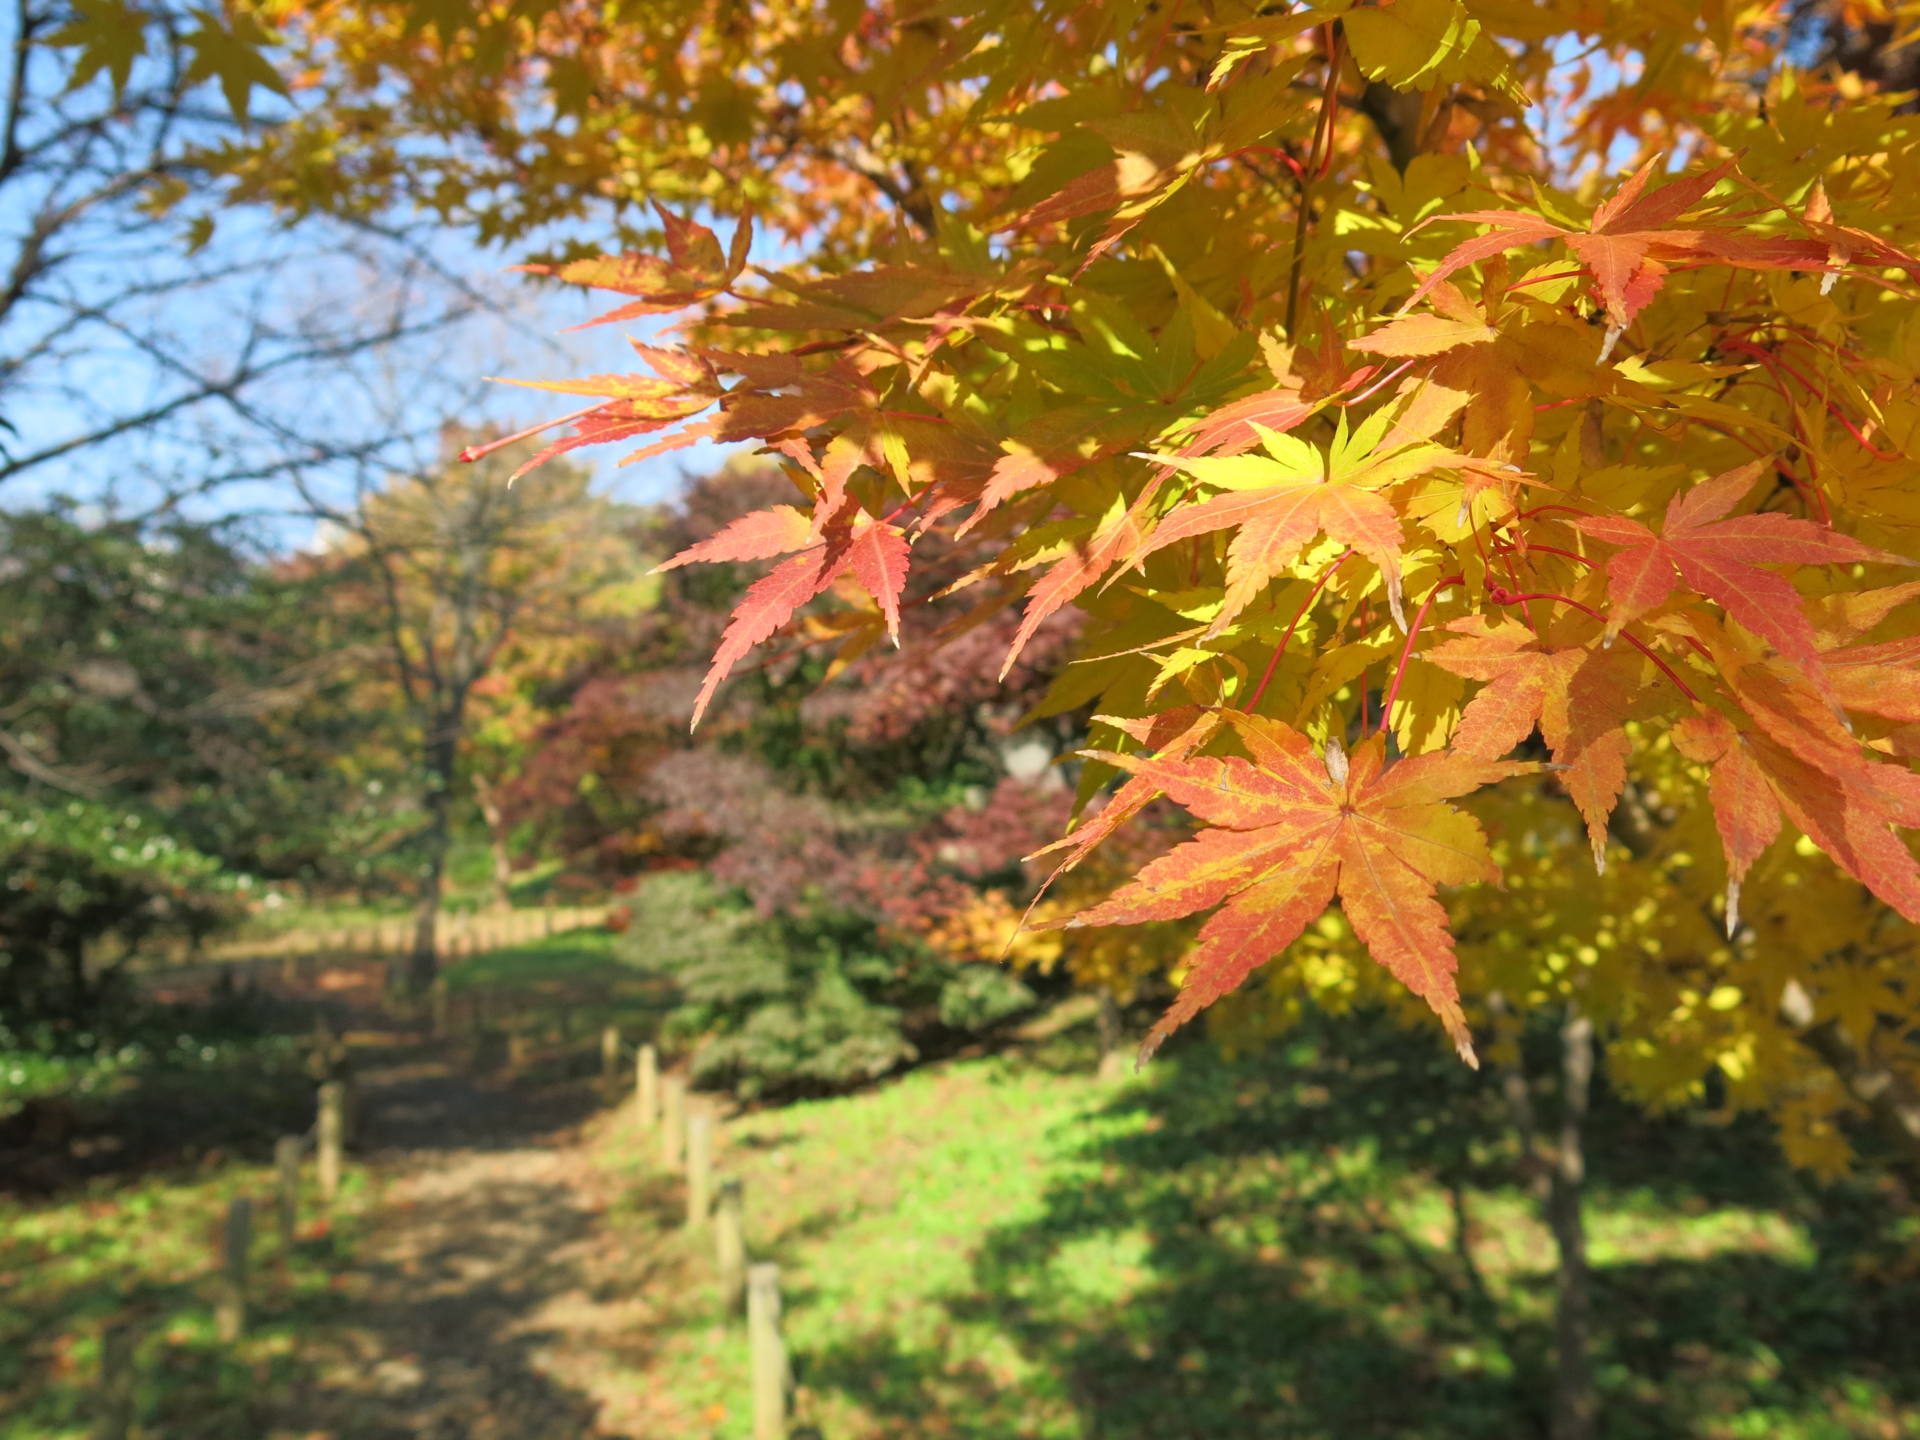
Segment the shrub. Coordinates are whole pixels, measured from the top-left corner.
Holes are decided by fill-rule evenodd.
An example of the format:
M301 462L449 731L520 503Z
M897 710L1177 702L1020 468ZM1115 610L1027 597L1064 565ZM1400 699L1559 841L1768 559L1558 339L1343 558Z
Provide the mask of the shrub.
M632 902L632 924L618 943L623 959L670 975L678 987L678 1004L666 1023L664 1039L690 1047L696 1084L730 1090L744 1098L821 1093L853 1087L981 1035L1031 1007L1034 997L1024 984L995 965L954 963L921 947L882 940L872 922L848 915L788 914L764 919L699 871L656 874L641 884Z
M240 918L245 880L226 871L220 862L164 834L142 817L92 802L73 800L54 806L0 806L0 1004L10 1016L77 1015L95 1007L120 966L89 970L89 962L102 940L118 939L123 960L147 940L176 935L195 943Z

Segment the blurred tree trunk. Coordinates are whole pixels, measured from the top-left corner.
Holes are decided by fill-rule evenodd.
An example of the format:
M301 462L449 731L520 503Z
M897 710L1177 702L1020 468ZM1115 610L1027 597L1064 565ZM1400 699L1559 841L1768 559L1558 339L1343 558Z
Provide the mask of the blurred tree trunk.
M1585 1169L1584 1130L1590 1102L1594 1056L1592 1023L1574 1004L1568 1004L1559 1032L1560 1125L1556 1144L1548 1146L1541 1136L1533 1091L1517 1029L1511 1030L1516 1059L1500 1071L1500 1085L1520 1142L1523 1173L1555 1241L1557 1251L1555 1365L1549 1429L1550 1440L1593 1440L1598 1428L1598 1399L1592 1372L1591 1274L1585 1245L1583 1209ZM1514 1017L1502 994L1490 992L1487 1007L1503 1027L1513 1027Z
M1555 1382L1550 1434L1553 1440L1592 1440L1597 1428L1598 1405L1591 1362L1591 1280L1584 1235L1583 1210L1585 1169L1584 1128L1589 1106L1593 1061L1592 1022L1574 1005L1569 1005L1560 1030L1561 1106L1560 1131L1553 1158L1546 1214L1558 1251Z
M428 992L438 974L437 934L447 860L452 840L451 810L461 722L458 713L442 717L428 737L427 754L428 782L424 798L428 821L421 838L422 870L415 906L413 942L404 984L405 992L416 996Z

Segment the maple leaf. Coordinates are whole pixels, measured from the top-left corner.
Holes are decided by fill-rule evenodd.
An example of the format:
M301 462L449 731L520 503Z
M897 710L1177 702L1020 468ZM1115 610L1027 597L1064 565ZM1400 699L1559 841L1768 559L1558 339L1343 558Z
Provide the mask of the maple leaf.
M655 568L662 571L693 562L767 558L806 545L752 585L733 611L697 696L690 726L695 729L722 681L747 653L788 624L798 609L819 595L844 574L874 598L890 638L899 645L900 598L909 569L909 541L898 526L870 517L850 504L827 524L825 537L809 544L814 525L798 507L777 506L741 517L710 539L693 546Z
M1815 564L1873 560L1900 564L1909 563L1807 520L1775 513L1758 513L1728 518L1730 510L1746 496L1768 463L1758 460L1683 490L1670 504L1659 533L1632 519L1602 516L1582 517L1571 522L1586 536L1620 548L1606 562L1610 607L1606 633L1610 640L1628 623L1667 601L1680 578L1697 593L1718 602L1728 614L1811 672L1818 672L1819 660L1813 629L1802 607L1800 595L1787 580L1759 566L1774 563Z
M79 48L66 88L69 92L80 90L103 70L110 76L116 100L125 92L135 62L147 52L146 13L123 0L72 0L73 20L44 36L40 42L46 46Z
M1326 451L1293 437L1269 432L1262 433L1263 455L1211 456L1147 455L1151 459L1225 493L1171 510L1129 559L1134 564L1172 543L1229 528L1237 530L1228 548L1225 599L1208 633L1222 632L1271 579L1285 571L1322 532L1372 561L1381 572L1391 610L1404 629L1399 563L1406 539L1397 510L1380 490L1459 459L1441 446L1419 442L1379 450L1394 416L1383 408L1349 435L1343 414L1331 448Z
M812 539L812 518L798 507L782 505L752 512L738 517L708 539L688 547L655 567L652 573L660 573L691 563L768 559L800 549Z
M194 53L184 78L187 83L209 78L216 79L234 117L244 123L248 117L251 92L256 87L285 97L289 92L286 83L261 52L269 37L254 18L243 13L236 16L231 26L214 10L196 8L192 13L197 25L184 39Z
M1195 424L1192 434L1178 452L1181 459L1211 454L1234 456L1252 449L1260 443L1262 431L1287 432L1315 413L1326 401L1306 399L1295 386L1260 391L1215 409Z
M1101 809L1067 835L1023 857L1028 862L1059 851L1067 852L1047 883L1079 865L1095 848L1161 794L1158 788L1147 776L1131 774ZM1221 722L1221 712L1189 704L1142 719L1097 715L1094 723L1112 725L1134 739L1160 760L1181 760L1213 736Z
M510 268L526 273L550 275L569 283L635 296L636 300L569 329L580 329L650 315L670 313L696 305L727 288L745 267L752 234L751 218L742 218L729 251L723 253L715 236L707 228L672 214L665 206L655 204L664 226L669 255L666 259L642 252L586 258L554 265L531 263Z
M1075 926L1177 919L1220 904L1199 933L1180 995L1142 1043L1143 1060L1178 1026L1244 982L1254 969L1286 948L1336 897L1368 953L1435 1011L1464 1061L1478 1065L1458 996L1454 947L1435 886L1499 879L1483 834L1475 819L1445 802L1535 766L1438 751L1386 764L1384 738L1375 734L1349 758L1335 742L1319 757L1305 735L1280 722L1234 713L1229 717L1251 757L1153 758L1086 752L1152 784L1210 827L1151 864L1107 900L1076 917Z
M1424 652L1421 658L1465 678L1486 682L1462 712L1450 744L1459 753L1493 759L1506 755L1538 726L1559 770L1558 776L1584 819L1596 868L1604 871L1607 822L1625 782L1630 743L1623 722L1649 713L1656 692L1638 682L1644 662L1637 654L1572 641L1568 631L1589 621L1577 615L1555 618L1544 637L1524 624L1469 615L1448 625L1458 636Z
M1829 293L1839 273L1858 257L1875 266L1904 269L1911 277L1920 278L1920 257L1901 249L1882 237L1856 227L1837 223L1823 180L1816 179L1807 199L1800 219L1807 230L1827 245L1829 268L1821 283L1821 294Z
M1028 591L1026 610L1001 666L999 678L1004 680L1028 642L1046 620L1098 582L1140 539L1139 521L1133 507L1120 506L1097 523L1086 542L1072 546Z
M1874 786L1868 769L1855 756L1852 763L1835 768L1819 763L1827 756L1804 757L1761 728L1743 728L1716 712L1685 719L1673 728L1674 745L1688 758L1712 767L1708 788L1728 867L1726 922L1730 935L1737 926L1741 884L1751 865L1779 833L1784 815L1838 865L1909 921L1920 923L1920 865L1893 827L1920 822L1920 795L1890 795Z
M1538 213L1506 210L1459 212L1431 218L1479 223L1492 229L1457 245L1422 282L1402 308L1406 311L1457 270L1527 244L1563 239L1587 273L1609 322L1598 360L1604 364L1624 330L1661 289L1673 264L1706 261L1753 269L1825 269L1827 249L1811 241L1761 236L1729 228L1679 227L1674 222L1701 205L1713 188L1736 168L1732 160L1697 174L1676 179L1649 194L1644 192L1661 156L1651 157L1594 211L1586 231L1568 228Z
M707 398L695 396L666 400L619 400L544 423L488 443L466 447L459 457L469 462L526 436L571 421L573 432L553 442L522 464L509 477L510 483L557 456L585 446L616 442L659 431L693 416L713 403ZM620 463L629 463L636 457L628 456Z

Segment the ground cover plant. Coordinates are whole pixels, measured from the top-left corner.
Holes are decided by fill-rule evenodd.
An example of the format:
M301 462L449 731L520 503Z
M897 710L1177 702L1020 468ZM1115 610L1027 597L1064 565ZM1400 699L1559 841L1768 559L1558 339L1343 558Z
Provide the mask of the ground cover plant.
M1391 1019L1379 1013L1309 1024L1284 1043L1230 1058L1207 1046L1182 1046L1133 1082L1096 1080L1090 1025L1020 1053L929 1066L860 1094L755 1111L727 1125L721 1165L744 1180L751 1245L781 1264L802 1421L835 1436L1047 1437L1263 1434L1467 1437L1541 1432L1553 1363L1555 1241L1537 1215L1500 1102L1435 1056L1412 1055ZM1595 1363L1607 1436L1844 1437L1912 1434L1920 1421L1913 1343L1897 1316L1914 1302L1913 1227L1898 1196L1870 1182L1817 1183L1784 1162L1761 1125L1651 1119L1611 1093L1599 1099L1592 1128L1588 1233L1595 1270ZM690 1290L641 1346L648 1368L606 1378L607 1394L646 1386L655 1423L728 1440L746 1435L744 1351L720 1325L710 1284ZM645 1195L658 1162L646 1135L611 1127L596 1152ZM660 1219L639 1204L614 1216L643 1245Z

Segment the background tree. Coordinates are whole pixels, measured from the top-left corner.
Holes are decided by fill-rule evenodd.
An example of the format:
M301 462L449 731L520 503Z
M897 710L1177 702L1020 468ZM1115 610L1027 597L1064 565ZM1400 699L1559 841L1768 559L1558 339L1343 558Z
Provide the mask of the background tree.
M0 795L34 807L80 797L165 819L168 834L243 874L313 883L336 879L333 858L357 846L341 842L359 807L339 779L341 759L371 736L349 704L352 655L328 650L328 639L311 621L321 596L314 578L267 559L242 528L175 519L82 521L70 506L0 515L7 599L0 607Z
M585 473L560 469L548 485L513 487L511 453L470 467L451 462L465 437L449 433L444 466L421 476L394 476L381 488L368 490L354 511L336 514L337 534L329 551L328 590L336 607L380 638L380 665L403 720L421 780L422 820L414 846L419 860L414 943L406 983L417 991L432 982L436 969L436 928L459 788L462 748L475 724L475 689L511 657L524 657L546 644L572 644L612 588L632 581L637 556L622 534L620 508L589 493Z

